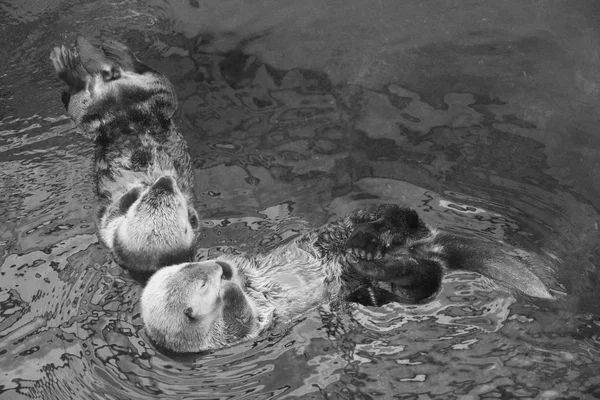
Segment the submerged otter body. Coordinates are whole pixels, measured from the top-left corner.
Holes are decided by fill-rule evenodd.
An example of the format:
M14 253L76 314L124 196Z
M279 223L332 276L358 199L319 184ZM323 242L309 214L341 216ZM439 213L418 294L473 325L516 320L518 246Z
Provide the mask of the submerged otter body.
M526 268L507 254L486 253L483 247L473 250L474 243L448 240L425 225L414 210L396 205L378 205L365 209L358 210L345 217L308 233L267 253L242 256L225 255L214 260L170 266L159 271L148 281L141 298L142 317L149 337L160 347L175 352L195 352L224 347L256 337L275 324L286 322L313 308L330 301L342 299L357 300L356 288L369 288L367 299L375 306L388 301L416 303L438 293L445 268L455 268L472 270L497 278L522 290L524 282L511 280L520 274L515 272L502 275L503 262L509 262L509 269ZM533 276L536 280L531 283L538 288L529 295L547 298L551 297L540 280L527 270L521 277ZM393 292L382 289L373 281L386 281L394 287ZM461 264L454 263L453 258L458 254L466 254ZM440 247L454 248L447 253L441 252Z
M110 249L117 263L133 272L150 273L163 266L192 260L194 255L194 232L199 222L194 206L194 177L187 145L171 119L178 105L174 89L166 77L141 63L125 45L109 40L98 49L81 36L77 38L77 53L63 46L54 48L50 57L58 75L68 86L69 91L63 94L63 100L70 116L85 135L91 137L95 144L94 172L97 191L101 203L98 214L99 239Z

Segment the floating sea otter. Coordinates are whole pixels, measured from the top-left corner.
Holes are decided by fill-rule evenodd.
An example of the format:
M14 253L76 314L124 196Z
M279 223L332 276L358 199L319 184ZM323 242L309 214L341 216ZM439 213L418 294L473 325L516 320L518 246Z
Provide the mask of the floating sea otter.
M248 256L221 256L214 260L181 264L164 268L154 274L143 291L141 300L142 316L147 334L159 347L176 352L196 352L224 347L256 337L274 324L287 322L304 312L328 301L345 298L353 284L365 277L391 282L395 287L394 292L386 292L374 285L370 294L375 305L384 297L388 300L416 303L438 292L444 269L464 269L479 272L532 296L548 299L553 298L538 277L531 272L521 260L502 251L474 241L457 238L428 228L414 210L396 205L378 205L356 211L338 221L329 223L267 253Z
M83 133L92 137L96 147L94 172L101 205L97 215L100 240L110 249L117 263L133 272L150 273L163 266L192 261L194 254L195 229L198 225L198 217L194 207L194 177L187 145L171 119L178 105L174 89L166 77L141 63L125 45L109 40L98 49L82 36L77 38L77 54L64 46L54 48L50 57L58 76L68 85L69 91L63 94L63 101L71 117Z

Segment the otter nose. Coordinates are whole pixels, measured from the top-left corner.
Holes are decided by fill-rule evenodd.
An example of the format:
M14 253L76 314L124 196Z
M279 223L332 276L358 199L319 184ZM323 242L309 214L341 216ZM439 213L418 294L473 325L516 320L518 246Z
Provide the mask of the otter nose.
M174 178L173 178L169 176L162 176L152 185L151 190L152 191L159 191L163 192L172 193L174 192L174 188L175 182Z
M222 271L222 279L229 280L233 279L232 278L233 272L231 267L228 263L221 261L214 261L221 267Z

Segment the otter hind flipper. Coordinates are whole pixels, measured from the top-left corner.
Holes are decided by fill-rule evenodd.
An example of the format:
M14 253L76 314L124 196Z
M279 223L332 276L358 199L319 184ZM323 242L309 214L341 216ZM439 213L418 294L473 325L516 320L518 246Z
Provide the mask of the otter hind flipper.
M367 261L363 260L350 264L356 272L362 276L371 280L371 286L379 289L371 293L371 303L381 303L380 296L376 294L381 287L380 282L385 282L391 285L391 292L386 298L390 300L382 303L393 301L404 303L414 303L419 302L430 297L439 291L443 275L443 269L441 264L435 260L419 259L405 256L401 253L396 253L392 251L379 260Z
M428 235L430 230L414 209L396 204L386 204L373 205L363 209L359 209L350 214L348 218L355 226L367 223L372 225L373 229L382 232L389 230L396 244L404 241L408 238L416 239L424 237Z
M134 53L126 45L114 40L106 40L101 47L105 56L117 63L125 70L134 72L140 74L153 70L138 60Z
M356 224L345 243L346 256L352 269L365 279L372 281L367 291L372 305L379 305L392 301L414 303L430 297L439 290L443 273L442 267L437 261L410 257L405 250L407 241L417 241L431 234L430 230L414 209L390 204L382 204L354 212L350 217ZM393 285L393 292L379 290L378 282L386 282ZM359 300L362 295L358 292L356 295Z
M104 81L109 81L117 79L121 77L120 66L118 63L106 56L102 50L92 44L84 36L77 36L77 48L81 62L86 71L91 75L101 75Z
M70 49L63 45L59 47L54 47L50 55L50 59L59 78L68 85L70 94L78 92L84 89L86 84L87 73L83 67L80 58ZM66 100L63 94L63 102ZM68 97L66 105L68 105Z
M383 204L356 211L349 217L357 224L345 243L347 252L359 258L368 260L381 259L390 246L403 244L408 240L418 240L428 235L430 230L414 209L392 204Z
M359 258L365 259L382 258L386 248L394 244L402 244L408 239L417 240L428 235L430 230L413 209L395 204L385 204L373 205L355 210L346 217L334 222L327 224L316 232L316 239L313 243L314 248L318 251L321 256L332 255L353 254Z

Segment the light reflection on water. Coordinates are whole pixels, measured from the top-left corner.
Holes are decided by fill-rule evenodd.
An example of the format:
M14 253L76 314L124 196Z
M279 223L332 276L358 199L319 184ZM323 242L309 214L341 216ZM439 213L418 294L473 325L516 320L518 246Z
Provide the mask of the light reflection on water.
M507 21L493 16L494 7L466 10L489 21L465 21L460 10L419 9L417 2L405 4L401 13L395 7L354 2L354 7L265 3L252 9L236 3L164 2L141 3L126 1L104 6L97 1L75 7L67 2L48 3L45 8L28 1L2 6L0 16L14 41L0 43L7 62L0 74L2 102L7 105L0 113L0 222L0 398L280 398L416 398L421 393L433 398L526 397L600 397L600 323L598 319L598 216L594 183L584 169L594 170L598 96L586 57L567 62L561 46L575 41L556 26L554 39L539 30L560 18L560 9L506 5L505 18L516 27L509 36ZM94 222L95 198L91 172L92 144L76 133L60 106L60 84L52 74L47 54L53 44L72 41L77 32L98 38L107 34L127 42L142 58L174 80L181 102L178 120L190 144L196 166L198 210L203 221L198 258L212 257L220 252L270 248L289 237L372 201L399 202L415 207L429 224L491 242L502 240L538 254L547 267L535 270L559 299L551 304L510 295L472 272L446 275L441 293L430 303L413 306L391 304L378 309L348 304L338 310L324 305L290 326L279 327L260 340L207 354L173 357L158 353L145 338L139 313L140 286L112 262L96 238ZM587 24L578 7L564 18ZM418 19L437 21L434 30L418 26ZM475 42L466 32L476 25L480 31ZM308 52L306 38L318 49ZM380 52L368 45L381 42ZM565 106L574 100L578 109Z

